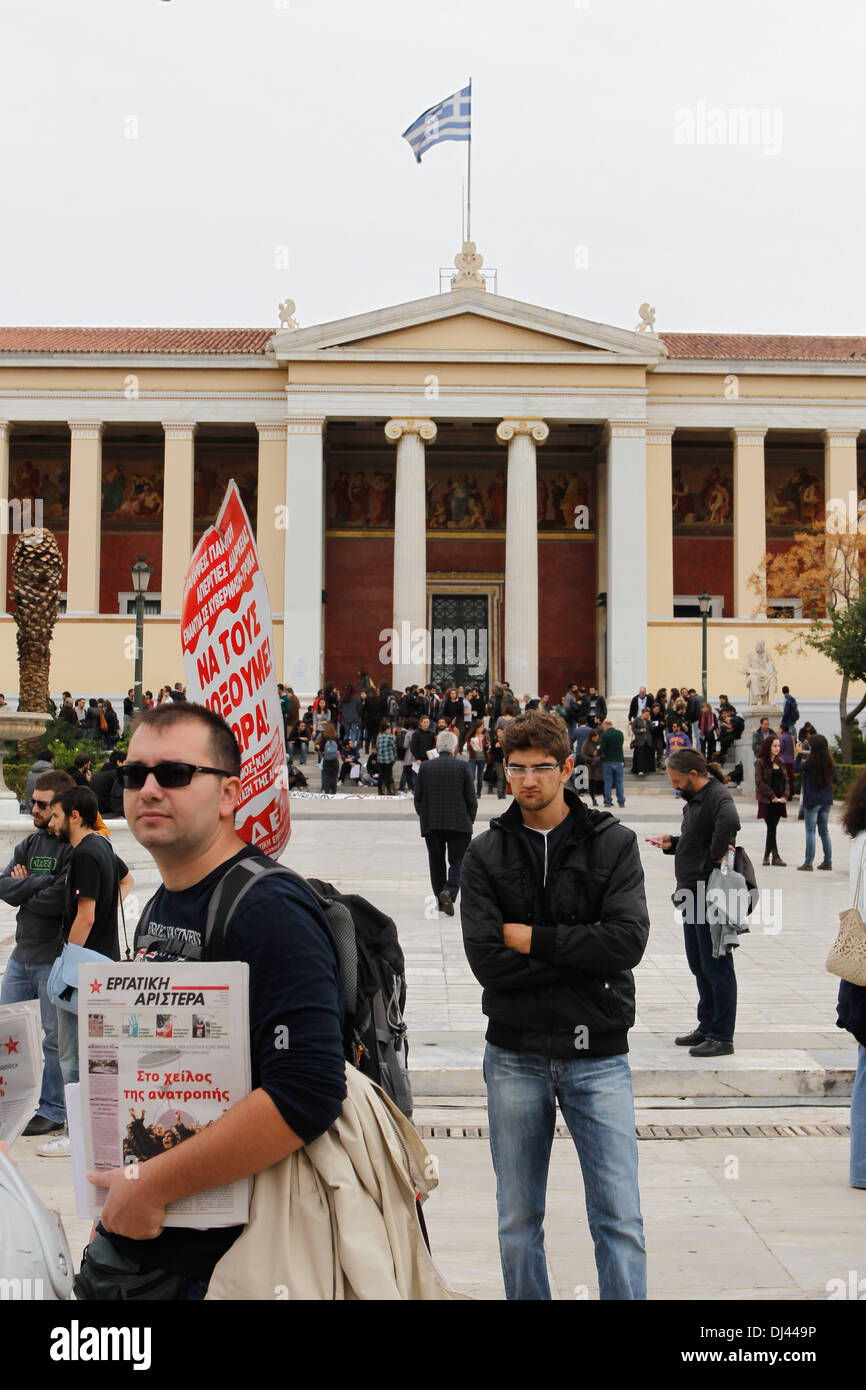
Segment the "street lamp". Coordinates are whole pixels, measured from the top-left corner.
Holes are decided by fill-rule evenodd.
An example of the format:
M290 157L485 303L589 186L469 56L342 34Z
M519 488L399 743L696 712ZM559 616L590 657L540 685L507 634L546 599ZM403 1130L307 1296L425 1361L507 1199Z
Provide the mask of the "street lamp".
M134 679L134 709L139 713L143 707L142 679L144 598L153 571L143 556L139 556L138 561L131 567L131 577L135 600L136 637Z
M703 702L707 702L707 624L712 602L711 597L705 588L698 597L698 602L702 623L702 684Z

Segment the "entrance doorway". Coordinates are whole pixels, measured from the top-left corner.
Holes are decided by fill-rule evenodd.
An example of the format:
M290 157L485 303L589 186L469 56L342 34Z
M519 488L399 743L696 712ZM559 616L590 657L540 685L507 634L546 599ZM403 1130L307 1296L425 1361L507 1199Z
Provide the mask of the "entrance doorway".
M491 644L489 598L487 594L433 594L431 598L431 656L430 681L440 687L477 686L484 699L488 699L489 687Z

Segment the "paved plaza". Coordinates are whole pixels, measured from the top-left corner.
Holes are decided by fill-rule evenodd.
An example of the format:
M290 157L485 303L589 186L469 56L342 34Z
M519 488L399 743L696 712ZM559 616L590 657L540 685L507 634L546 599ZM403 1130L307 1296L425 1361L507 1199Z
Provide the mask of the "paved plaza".
M853 1038L834 1027L836 982L823 967L847 898L848 841L833 823L834 873L800 874L805 828L793 818L780 827L780 849L788 868L758 869L759 885L766 890L760 918L737 952L739 1004L735 1055L703 1063L673 1045L673 1035L695 1025L695 994L671 902L673 861L643 841L646 835L675 831L681 808L658 779L648 790L630 790L622 818L640 837L652 926L647 954L636 972L638 1015L631 1042L651 1299L827 1299L828 1281L866 1273L865 1193L847 1187L847 1105L857 1056ZM484 1024L478 987L463 956L459 916L438 915L430 893L426 856L410 799L292 800L293 836L284 859L303 873L361 893L396 918L407 962L409 1030L417 1122L439 1165L440 1185L426 1207L436 1262L457 1288L483 1298L503 1297L496 1238L494 1181L487 1140L481 1069ZM557 1298L598 1297L578 1162L568 1135L554 1140L546 1231L552 1285ZM73 1218L69 1161L36 1158L37 1139L21 1139L13 1154L48 1204L59 1206L75 1253L86 1240L88 1224ZM155 867L119 823L113 838L133 869L139 903L156 883ZM759 867L763 848L763 825L755 821L753 802L739 801L743 843ZM0 908L0 969L12 944L13 913ZM485 794L475 830L506 805Z

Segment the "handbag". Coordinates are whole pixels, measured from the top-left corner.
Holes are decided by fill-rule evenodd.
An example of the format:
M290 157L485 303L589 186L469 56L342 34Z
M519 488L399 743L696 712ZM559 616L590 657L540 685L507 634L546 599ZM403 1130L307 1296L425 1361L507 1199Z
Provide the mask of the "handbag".
M865 847L861 857L853 905L840 913L840 926L835 942L828 955L826 963L827 971L854 985L866 987L866 926L859 910L860 888L866 852Z
M47 996L54 1005L74 1014L78 1014L78 969L81 964L90 963L114 963L110 958L101 953L67 942L63 947L61 954L55 961L50 972L46 988Z

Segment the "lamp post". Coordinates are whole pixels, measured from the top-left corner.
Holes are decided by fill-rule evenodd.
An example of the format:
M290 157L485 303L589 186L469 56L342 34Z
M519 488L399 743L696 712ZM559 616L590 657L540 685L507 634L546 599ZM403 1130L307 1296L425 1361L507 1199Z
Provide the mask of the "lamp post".
M707 702L707 623L712 601L705 588L698 597L698 602L702 623L702 689L703 701Z
M143 636L144 596L148 588L152 572L151 568L143 556L139 556L138 561L131 567L131 576L135 600L136 638L134 678L134 706L137 713L143 709L142 677L143 655Z

